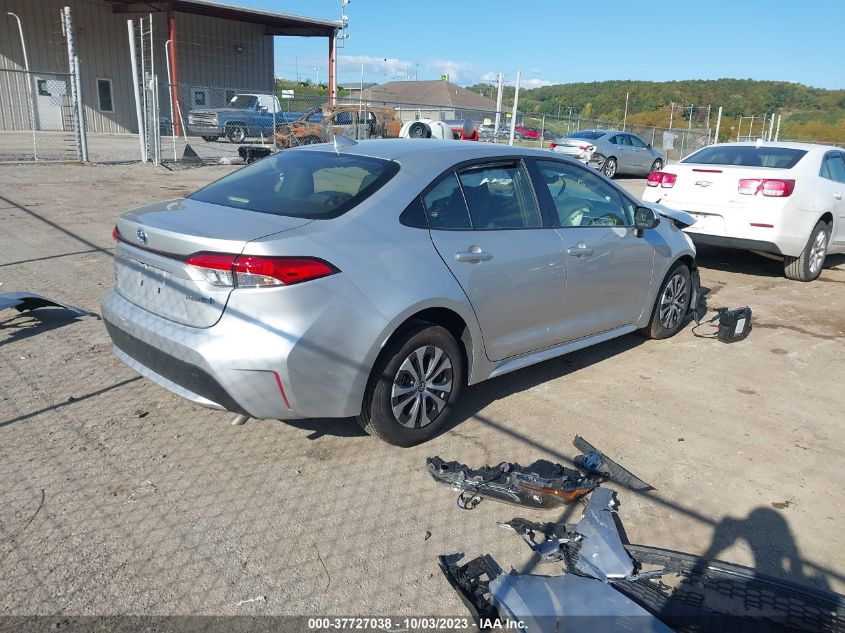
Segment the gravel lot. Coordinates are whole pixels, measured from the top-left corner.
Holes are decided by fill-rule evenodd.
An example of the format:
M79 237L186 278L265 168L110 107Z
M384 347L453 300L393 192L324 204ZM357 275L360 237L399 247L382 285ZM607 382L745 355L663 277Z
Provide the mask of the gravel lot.
M578 433L658 489L649 495L620 491L621 513L630 541L712 556L837 591L845 589L845 541L840 523L845 505L845 476L840 466L845 444L845 348L845 267L839 259L813 284L782 279L779 263L751 255L706 251L699 258L710 307L751 305L755 329L746 341L733 345L693 337L688 328L669 341L648 341L632 335L469 388L452 429L425 446L398 450L361 434L353 420L253 421L242 427L229 426L230 415L197 408L134 374L113 357L103 324L93 316L72 320L53 310L30 315L0 312L0 614L249 614L466 615L464 608L437 569L436 555L492 553L505 568L527 566L530 552L518 538L495 525L516 516L545 521L561 517L485 502L471 513L457 510L454 494L432 482L423 467L427 455L477 464L572 457L571 439ZM98 166L0 166L0 291L27 290L95 311L112 280L110 232L118 212L149 201L181 195L233 168L209 167L172 171L137 165ZM642 179L621 181L637 194L645 187ZM575 521L580 509L572 506L566 516Z

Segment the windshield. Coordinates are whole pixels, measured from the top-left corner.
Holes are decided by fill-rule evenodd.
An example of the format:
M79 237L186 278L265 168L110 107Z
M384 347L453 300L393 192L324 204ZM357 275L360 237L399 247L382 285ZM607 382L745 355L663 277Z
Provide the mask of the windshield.
M797 163L807 152L802 150L779 147L757 146L713 146L705 148L689 156L680 162L685 163L705 164L718 165L731 165L751 167L762 167L788 169L794 167Z
M277 153L255 162L191 194L188 198L214 204L282 216L319 219L335 218L354 207L385 184L399 169L398 164L386 160L329 152L291 150Z
M230 107L237 109L254 109L258 100L258 97L254 95L235 95L230 102Z
M579 139L584 140L595 140L605 135L607 132L597 131L581 131L569 135L565 138Z

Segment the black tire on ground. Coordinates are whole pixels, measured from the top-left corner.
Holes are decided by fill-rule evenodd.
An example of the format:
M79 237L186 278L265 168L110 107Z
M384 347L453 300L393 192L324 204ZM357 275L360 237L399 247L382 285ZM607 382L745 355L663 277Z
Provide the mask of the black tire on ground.
M649 323L646 327L641 329L640 333L651 339L664 339L673 336L685 325L691 299L692 288L690 271L686 264L679 262L672 267L661 284L655 303Z
M209 135L207 136L203 136L201 137L204 141L209 142L213 142L218 140L219 136L215 135Z
M818 278L824 267L824 263L830 238L831 228L829 224L820 220L813 229L802 253L797 257L785 256L784 261L784 273L786 278L804 282L812 281Z
M226 134L229 141L233 143L242 143L245 139L247 135L247 131L245 126L241 124L232 124L227 127Z
M617 161L615 157L607 157L601 167L602 173L609 178L614 178L617 172Z
M418 121L411 124L408 129L408 138L430 138L432 133L429 125L423 122Z
M298 141L299 145L306 145L322 143L322 139L315 135L310 135L304 137Z
M395 446L408 447L427 441L440 432L448 418L454 403L460 395L465 378L464 358L458 343L444 327L421 321L409 324L382 352L372 371L365 394L361 414L356 418L360 426L369 434ZM399 417L405 417L405 427L394 414L394 405L399 411ZM422 380L415 380L413 373L423 374ZM426 425L422 423L430 414L435 414ZM422 360L416 355L420 349L424 350ZM448 392L437 388L450 387ZM404 392L394 395L397 389ZM410 362L412 371L407 370Z
M656 171L660 171L663 167L663 160L658 158L653 162L649 173L655 172Z

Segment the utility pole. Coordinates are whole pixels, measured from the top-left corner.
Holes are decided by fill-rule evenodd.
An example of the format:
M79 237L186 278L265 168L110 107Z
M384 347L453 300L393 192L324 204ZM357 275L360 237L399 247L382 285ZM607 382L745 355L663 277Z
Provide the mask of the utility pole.
M496 110L494 134L494 139L497 138L500 129L503 94L503 86L504 82L503 77L503 73L500 72L498 78L498 89Z
M721 105L718 110L714 141L716 143L720 142L718 138L720 129L722 114L723 109Z
M670 109L669 128L667 129L672 129L673 118L674 108L674 102L671 102Z
M769 129L768 134L768 140L771 142L774 129L775 119L775 113L772 113L770 121Z
M779 136L781 125L782 115L779 114L777 120L777 125L775 135L775 141L779 141Z
M521 71L517 71L514 102L513 106L509 140L509 145L513 145L515 134L515 129L517 114L521 75Z
M626 131L626 127L627 115L629 99L629 92L626 92L626 96L624 113L623 122L623 132Z

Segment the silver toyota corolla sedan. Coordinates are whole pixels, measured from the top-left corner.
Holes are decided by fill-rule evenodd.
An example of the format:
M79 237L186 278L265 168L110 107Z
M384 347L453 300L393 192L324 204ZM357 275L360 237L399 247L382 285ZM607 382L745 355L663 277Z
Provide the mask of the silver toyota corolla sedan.
M553 152L564 154L588 164L598 169L608 177L612 178L619 174L647 175L654 171L659 171L665 164L665 156L636 135L615 130L581 130L549 144Z
M153 204L121 215L114 230L116 284L103 301L103 316L117 356L142 375L194 403L255 418L284 419L355 416L366 431L396 445L409 446L431 438L442 427L462 387L640 329L653 339L671 336L681 328L696 288L695 249L680 227L693 222L686 214L641 203L596 171L543 150L449 141L392 139L314 145L280 152L240 169L186 197Z

